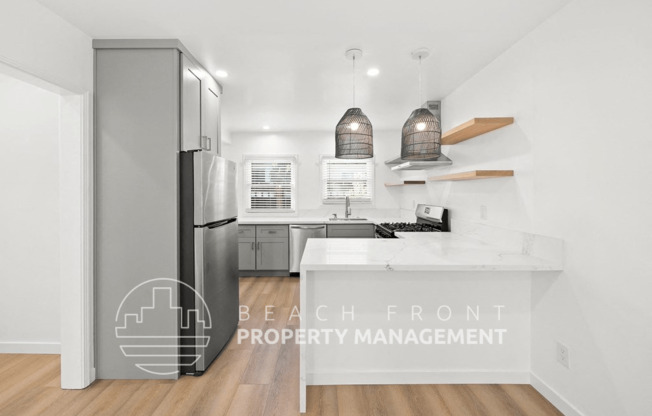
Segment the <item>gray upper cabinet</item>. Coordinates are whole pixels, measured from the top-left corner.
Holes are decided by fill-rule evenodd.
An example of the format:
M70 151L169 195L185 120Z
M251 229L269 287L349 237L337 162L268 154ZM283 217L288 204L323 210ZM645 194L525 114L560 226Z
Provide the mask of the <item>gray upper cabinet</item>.
M206 71L197 66L185 55L181 55L181 112L182 116L181 135L181 150L194 150L201 149L217 154L221 154L220 131L220 86L213 78L206 76Z
M181 112L182 116L181 137L181 150L185 151L199 149L207 146L206 144L202 145L201 119L202 107L201 93L202 89L202 84L199 70L192 64L188 58L182 55L181 82Z
M181 65L181 101L182 127L181 150L195 150L200 149L221 155L220 129L220 87L215 80L207 76L205 71L196 65L186 56L182 54Z
M202 90L202 139L207 143L211 151L219 155L221 154L220 119L220 102L219 89L217 83L210 78L204 82Z

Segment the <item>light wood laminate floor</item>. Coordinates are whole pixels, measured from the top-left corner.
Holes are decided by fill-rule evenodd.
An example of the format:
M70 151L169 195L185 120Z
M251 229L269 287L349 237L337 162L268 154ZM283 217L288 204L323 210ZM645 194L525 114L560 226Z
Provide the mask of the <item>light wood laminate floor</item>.
M60 361L57 355L0 354L0 416L54 415L60 416L75 415L211 415L248 416L263 415L298 416L298 378L299 354L297 345L238 345L234 338L202 377L183 376L178 381L98 380L85 390L60 390ZM308 388L308 415L363 416L367 415L508 416L538 416L562 414L529 385L390 385L384 386L313 386ZM297 318L287 322L292 306L298 304L298 278L278 277L241 278L241 304L250 306L251 319L239 325L244 328L299 327ZM264 322L264 305L275 305L275 321Z

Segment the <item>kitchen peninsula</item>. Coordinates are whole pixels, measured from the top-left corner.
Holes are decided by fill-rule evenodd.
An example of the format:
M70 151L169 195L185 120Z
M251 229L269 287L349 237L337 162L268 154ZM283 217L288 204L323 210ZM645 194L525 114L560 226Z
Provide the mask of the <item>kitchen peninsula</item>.
M512 244L494 245L466 235L451 233L398 233L399 239L313 239L308 241L302 260L300 284L301 328L315 334L312 341L302 344L300 358L300 409L306 411L306 385L480 383L529 383L530 348L531 280L537 276L553 280L562 268L563 243L559 240L531 234L510 232ZM336 333L327 344L317 333Z

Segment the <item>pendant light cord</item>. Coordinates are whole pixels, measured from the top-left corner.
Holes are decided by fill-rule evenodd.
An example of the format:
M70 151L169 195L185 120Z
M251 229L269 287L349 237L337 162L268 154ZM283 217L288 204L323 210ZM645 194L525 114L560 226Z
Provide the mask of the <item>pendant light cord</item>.
M422 85L422 68L421 63L422 65L422 58L420 54L419 57L419 104L418 102L419 107L421 106L423 102L423 98L422 93L423 92Z
M354 54L352 61L353 61L353 77L352 75L353 81L353 106L351 107L355 108L355 98L356 86L355 67L355 61L356 59Z

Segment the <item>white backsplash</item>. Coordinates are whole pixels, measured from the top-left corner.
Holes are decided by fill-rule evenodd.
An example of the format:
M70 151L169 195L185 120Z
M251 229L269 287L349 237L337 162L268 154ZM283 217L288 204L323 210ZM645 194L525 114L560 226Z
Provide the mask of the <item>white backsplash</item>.
M251 218L258 217L299 218L330 218L335 212L338 217L344 217L344 204L334 204L315 209L307 209L299 210L295 213L281 214L269 213L247 213L240 217L248 217ZM351 208L351 215L355 217L360 217L378 220L390 220L397 221L402 218L400 209L388 209L360 208L353 204Z
M524 232L511 230L493 226L461 220L451 219L450 224L452 232L468 237L483 241L489 244L511 250L517 251L522 254L548 260L557 264L563 269L564 255L564 243L562 239Z

